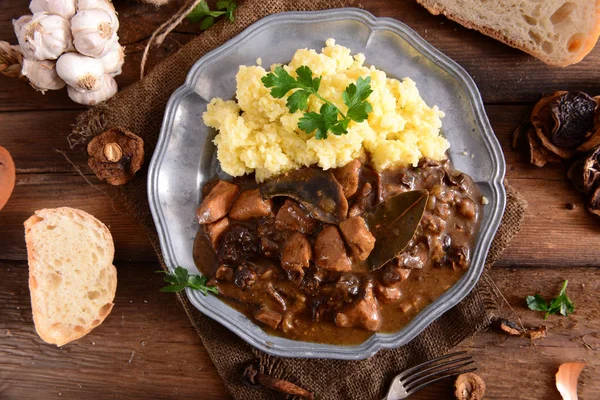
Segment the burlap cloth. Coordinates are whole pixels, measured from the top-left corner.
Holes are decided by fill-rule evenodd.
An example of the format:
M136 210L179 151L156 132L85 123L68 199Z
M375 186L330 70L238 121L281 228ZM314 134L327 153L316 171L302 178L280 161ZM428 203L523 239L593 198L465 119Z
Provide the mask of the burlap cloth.
M489 326L496 310L493 294L487 279L481 279L475 289L459 304L441 317L409 344L394 350L381 351L371 358L361 361L340 361L320 359L286 359L273 357L256 350L216 322L203 315L192 306L183 294L178 297L229 391L236 399L264 399L273 397L273 393L263 389L245 386L240 383L241 368L247 363L258 358L272 374L289 380L314 392L319 399L374 399L383 397L386 385L394 374L409 366L443 354L466 338ZM147 161L151 157L156 145L166 103L172 92L182 84L190 68L201 56L232 38L249 25L268 15L279 12L357 6L353 0L246 0L238 8L235 23L220 23L194 39L153 69L146 78L120 92L109 101L93 108L79 116L70 140L84 144L93 136L115 126L123 126L144 138ZM126 204L145 228L162 263L158 239L148 205L146 186L146 169L140 171L134 181L115 190L113 194ZM519 231L527 203L508 185L508 203L502 224L495 238L487 258L487 268L499 259L512 238ZM82 146L76 146L73 151L81 151Z

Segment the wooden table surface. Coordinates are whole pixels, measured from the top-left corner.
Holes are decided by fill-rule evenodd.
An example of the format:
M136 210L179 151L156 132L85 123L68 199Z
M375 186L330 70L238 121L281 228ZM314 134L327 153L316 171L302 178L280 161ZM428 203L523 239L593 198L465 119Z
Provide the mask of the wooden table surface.
M11 152L17 167L17 184L11 199L0 213L0 399L190 398L221 399L230 398L200 341L173 295L158 292L162 284L156 257L140 227L119 204L113 204L104 193L108 187L87 170L90 187L58 151L69 148L65 139L82 107L71 102L63 90L42 95L32 90L26 82L0 76L0 144ZM600 298L600 223L586 212L582 198L565 182L565 166L555 165L540 169L529 165L509 148L512 132L542 94L560 90L581 90L594 95L600 94L600 46L581 63L563 69L549 67L527 55L441 17L435 17L412 1L363 0L364 7L377 16L393 17L408 24L433 45L462 65L472 75L482 94L491 124L505 152L508 181L521 192L530 204L523 228L490 275L525 324L548 326L548 337L534 342L484 331L463 342L459 348L472 354L488 387L488 399L560 399L553 380L559 363L571 361L587 362L578 391L582 399L600 399L600 381L598 377L600 338L599 302ZM115 241L119 283L113 312L104 323L87 336L60 349L44 343L34 332L27 281L27 261L22 224L37 208L73 206L92 213L110 227ZM119 34L128 54L123 74L116 79L121 88L137 81L142 49L154 28L175 11L180 2L172 0L170 5L158 9L132 1L116 1L121 26ZM569 279L569 294L577 307L571 318L552 316L543 322L542 315L524 308L524 297L537 291L548 298L557 293L563 279ZM2 0L0 7L0 39L16 43L10 20L28 12L28 0ZM152 64L198 34L197 26L184 22L151 57ZM451 397L451 382L432 386L413 398L435 399ZM567 202L575 204L574 210L566 209Z

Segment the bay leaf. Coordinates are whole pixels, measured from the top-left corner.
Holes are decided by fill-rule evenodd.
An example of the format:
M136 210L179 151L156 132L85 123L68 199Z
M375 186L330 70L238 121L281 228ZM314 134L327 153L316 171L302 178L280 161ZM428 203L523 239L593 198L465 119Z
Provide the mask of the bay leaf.
M330 170L325 171L319 168L303 168L296 170L290 171L274 178L260 185L260 190L262 197L266 199L271 197L284 196L289 197L301 203L309 213L312 218L331 224L337 224L346 218L348 211L348 202L344 195L342 186L338 183L333 174Z
M415 190L401 193L388 198L377 206L373 213L366 217L367 226L376 239L375 246L370 255L369 262L372 270L378 269L394 258L404 250L414 235L419 225L428 201L429 194L427 190Z

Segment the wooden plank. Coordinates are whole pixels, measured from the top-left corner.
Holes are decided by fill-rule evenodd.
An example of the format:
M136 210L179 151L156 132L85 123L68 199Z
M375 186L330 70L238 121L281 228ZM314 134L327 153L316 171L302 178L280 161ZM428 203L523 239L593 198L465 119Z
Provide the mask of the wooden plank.
M371 0L364 3L365 8L377 16L396 18L408 25L433 45L463 66L473 76L486 103L535 102L542 93L548 93L558 90L582 90L594 95L598 94L598 76L596 67L600 61L600 48L596 48L583 62L566 68L549 67L530 56L479 33L465 28L441 16L432 16L414 1L395 2L393 8L385 0ZM129 56L124 68L124 73L117 80L121 88L138 80L140 55L146 40L160 23L168 18L178 7L180 1L172 1L169 5L156 9L149 5L143 5L136 2L118 2L116 6L121 21L134 21L134 23L121 23L119 33L121 43L127 47ZM73 108L74 104L67 97L64 90L42 96L30 90L24 82L16 83L0 76L0 84L7 85L8 91L0 91L0 110ZM151 66L193 38L199 31L198 25L184 21L177 31L158 48L153 51L148 65ZM0 12L0 39L16 43L11 22L12 18L28 13L26 0L9 0L2 3L4 8Z
M112 201L105 192L112 189L108 184L100 184L91 186L78 175L60 174L20 174L17 178L17 183L12 196L8 203L0 213L0 259L21 260L26 260L26 251L23 237L24 233L22 224L36 209L66 206L78 208L91 213L107 225L111 231L115 242L116 252L116 260L156 261L156 256L143 229L127 212L122 204Z
M3 399L44 398L101 398L140 398L149 399L172 398L198 398L225 399L229 397L198 336L173 295L159 292L162 282L161 276L152 272L159 268L158 263L138 264L117 264L119 279L114 309L105 322L85 337L61 348L46 344L38 337L33 326L27 281L27 265L23 262L0 262L0 268L3 278L0 283L0 351L2 358L0 365L0 395Z
M122 394L142 398L190 398L202 392L202 398L226 399L227 394L196 334L171 295L158 292L162 284L160 277L152 273L158 264L117 263L119 283L114 309L105 322L84 338L60 349L43 343L36 335L32 323L27 284L26 264L22 262L0 262L0 270L5 278L0 281L0 352L4 355L0 366L1 396L8 399L49 397L78 398L91 393L103 393L103 398L118 397ZM584 399L600 398L600 381L594 378L600 365L597 353L600 346L600 321L596 305L600 299L600 281L590 279L590 273L597 275L600 270L574 267L549 270L494 268L490 275L525 324L533 326L545 324L549 331L548 337L534 342L519 338L507 337L492 331L477 334L460 345L456 350L466 350L475 358L478 371L488 386L487 399L560 399L554 388L553 377L560 362L581 361L589 363L582 376L579 394ZM570 279L568 294L576 306L576 312L569 318L554 316L543 322L542 314L525 309L524 297L537 291L547 298L555 296L564 278ZM451 381L426 388L414 399L429 399L450 398Z

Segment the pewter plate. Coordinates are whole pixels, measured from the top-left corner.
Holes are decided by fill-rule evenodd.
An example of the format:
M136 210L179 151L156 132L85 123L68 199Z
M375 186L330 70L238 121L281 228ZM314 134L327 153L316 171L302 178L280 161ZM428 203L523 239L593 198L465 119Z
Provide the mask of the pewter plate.
M367 358L379 350L399 347L409 342L435 320L465 297L474 287L484 267L484 260L505 208L505 190L503 186L505 163L500 146L489 124L477 87L469 75L460 66L437 50L403 23L389 18L377 18L365 11L357 9L338 9L325 11L280 13L262 19L225 44L202 57L191 69L184 85L174 92L167 105L159 141L149 168L148 196L166 264L172 268L179 265L194 273L198 273L192 257L193 242L199 225L194 221L196 207L201 202L201 186L216 176L228 178L220 169L212 139L216 132L202 124L202 114L212 97L232 99L235 92L235 76L239 65L254 65L260 56L264 66L288 62L298 48L321 49L328 38L335 38L337 43L350 48L353 53L364 52L367 62L395 78L411 77L416 83L422 96L429 105L437 105L447 114L443 120L443 132L450 142L449 157L455 168L469 174L489 200L477 239L470 269L456 284L420 313L404 328L394 333L377 333L359 345L349 346L321 344L291 340L267 334L254 322L213 295L205 296L196 291L187 290L188 298L201 312L219 322L253 346L270 354L287 357L301 357L355 360Z

